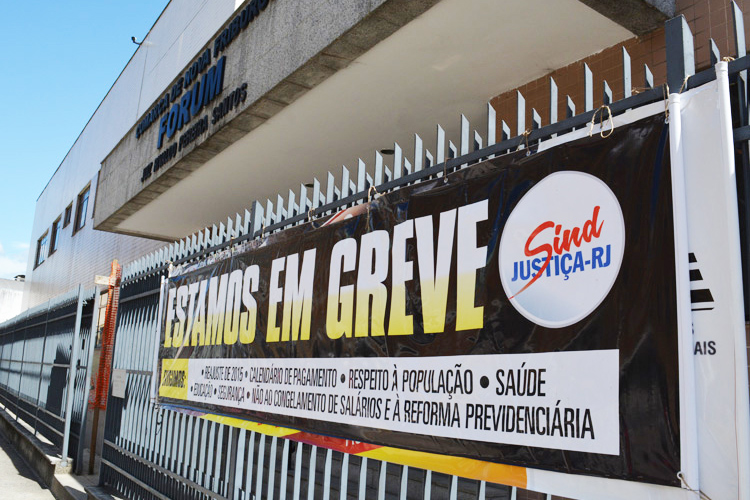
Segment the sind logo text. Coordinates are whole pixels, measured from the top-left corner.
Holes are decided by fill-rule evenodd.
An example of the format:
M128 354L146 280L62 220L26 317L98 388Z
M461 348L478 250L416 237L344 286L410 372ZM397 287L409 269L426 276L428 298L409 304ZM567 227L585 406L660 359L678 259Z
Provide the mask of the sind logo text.
M563 225L550 220L542 223L531 233L524 247L524 254L528 259L514 262L512 281L528 282L515 295L520 294L540 278L561 277L567 281L575 273L608 267L611 262L611 245L595 246L585 253L580 249L584 243L589 243L600 238L604 222L599 219L601 206L594 206L592 217L581 226L563 230Z
M576 323L593 312L604 299L615 282L622 260L625 243L624 220L618 200L606 184L596 177L581 172L563 171L548 175L526 193L513 210L504 228L500 243L499 262L501 283L511 303L520 313L533 322L543 326L559 328Z

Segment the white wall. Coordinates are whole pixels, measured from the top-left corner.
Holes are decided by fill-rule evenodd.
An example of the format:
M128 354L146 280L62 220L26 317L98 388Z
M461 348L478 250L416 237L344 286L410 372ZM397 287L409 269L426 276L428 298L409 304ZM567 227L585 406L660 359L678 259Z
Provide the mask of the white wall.
M5 279L0 279L0 323L1 323L19 314L22 310L22 298L24 286L24 282Z

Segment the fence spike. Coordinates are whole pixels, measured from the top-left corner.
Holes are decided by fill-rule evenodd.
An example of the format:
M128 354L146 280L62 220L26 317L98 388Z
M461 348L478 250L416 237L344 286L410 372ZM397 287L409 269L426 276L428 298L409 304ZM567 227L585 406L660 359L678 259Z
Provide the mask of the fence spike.
M747 54L744 21L743 14L734 0L731 2L736 58L742 58ZM747 96L747 70L743 70L738 73L735 79L738 89L737 95L738 99L739 119L741 125L746 125L748 121Z
M227 235L227 229L224 223L222 221L219 225L219 240L218 244L221 244L228 240Z
M383 182L384 169L383 160L381 153L376 151L375 156L375 176L374 181L376 187L379 187Z
M710 38L709 48L710 56L709 54L710 60L710 65L715 66L721 59L720 52L716 43L713 38Z
M458 157L458 150L456 146L453 142L449 140L449 159L453 159Z
M652 89L654 86L654 79L653 74L647 64L644 64L644 84L647 89Z
M470 140L470 124L468 118L463 114L461 114L461 127L460 150L460 155L462 156L468 154L470 150L469 142Z
M590 68L587 63L584 63L584 111L588 112L589 111L593 110L593 74Z
M570 118L576 115L576 109L575 104L570 96L566 96L566 118Z
M268 198L266 203L265 224L265 228L275 224L276 219L276 215L274 212L274 206L273 202Z
M671 92L677 92L683 88L683 84L686 78L695 73L693 37L684 15L681 15L674 18L667 20L665 24L665 35L667 70L667 83Z
M631 59L629 54L623 45L622 49L623 69L623 97L626 98L630 97L632 94L632 80Z
M414 136L414 172L421 171L423 168L424 163L423 150L423 142L420 136L415 133Z
M344 199L348 197L351 193L350 192L350 172L348 168L344 165L342 165L341 188L341 198Z
M279 194L277 194L276 207L276 223L284 222L287 218L286 205L284 198Z
M287 213L290 218L294 217L300 213L299 208L296 203L295 194L290 188L288 194L288 198Z
M245 235L249 234L250 227L251 223L251 214L249 210L245 209L244 214L243 234Z
M264 216L263 209L261 205L258 201L254 201L251 205L252 215L252 224L250 228L250 233L253 237L260 232L263 225Z
M308 213L310 209L310 201L307 196L307 188L304 184L300 184L299 203L299 207L300 213Z
M402 149L399 144L394 142L394 153L393 176L393 180L398 179L402 177L403 173L403 153Z
M535 108L532 108L532 130L536 130L540 128L541 128L541 117L540 115Z
M366 165L363 160L359 157L358 161L357 180L356 193L360 193L364 192L366 188L365 183L366 185Z
M496 142L496 127L497 125L496 110L489 101L487 104L487 146L493 146Z
M322 204L321 195L321 186L319 180L315 177L313 183L312 204L312 208L315 209L319 208Z
M613 101L613 94L611 89L606 80L604 80L603 83L603 104L606 106L610 105Z
M445 160L445 131L438 123L437 127L436 154L436 160L437 164L442 164Z
M517 136L523 135L526 129L525 119L526 115L525 104L525 99L520 91L516 91L517 99Z
M733 28L734 34L736 59L746 55L745 35L744 20L742 11L734 0L732 0L731 3Z
M329 171L327 174L327 179L326 196L324 204L329 204L335 201L334 191L335 183L335 178L333 174Z
M550 77L549 79L550 89L549 116L549 123L552 124L556 123L558 119L558 88L554 78Z

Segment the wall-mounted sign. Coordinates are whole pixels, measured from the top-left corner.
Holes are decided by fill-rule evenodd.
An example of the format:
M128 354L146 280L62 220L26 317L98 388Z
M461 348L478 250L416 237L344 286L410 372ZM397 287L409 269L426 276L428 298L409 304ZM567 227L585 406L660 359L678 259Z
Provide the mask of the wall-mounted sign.
M119 369L114 369L112 372L112 396L119 398L125 398L126 389L127 385L127 370Z
M660 484L679 485L680 449L677 307L671 181L664 118L659 116L617 128L609 139L587 138L528 156L525 151L496 158L442 178L405 188L377 199L358 215L324 226L314 223L295 227L176 271L165 290L159 354L159 398L162 403L199 409L359 441L496 462Z
M179 151L201 138L209 129L209 116L212 126L225 117L232 110L237 110L245 102L247 95L247 84L243 83L232 91L230 95L214 106L208 114L202 115L203 110L224 92L224 76L227 64L225 56L220 56L243 31L266 9L271 0L253 0L238 13L224 30L214 40L213 49L207 48L187 67L183 75L177 78L171 87L142 118L135 129L135 136L138 141L154 124L158 124L155 143L156 148L160 152L142 169L141 182L146 182L149 178L176 157ZM178 136L178 141L171 143Z

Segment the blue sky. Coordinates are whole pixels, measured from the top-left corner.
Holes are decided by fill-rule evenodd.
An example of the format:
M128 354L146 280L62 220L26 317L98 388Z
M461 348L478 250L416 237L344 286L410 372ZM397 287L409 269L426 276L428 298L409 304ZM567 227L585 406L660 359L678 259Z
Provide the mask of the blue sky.
M168 2L164 0L97 0L61 2L50 0L36 2L4 2L0 25L0 38L3 48L0 52L0 88L2 116L0 120L0 215L0 278L8 278L25 273L36 200L51 176L137 47L131 41L131 35L141 41Z

